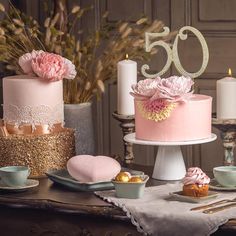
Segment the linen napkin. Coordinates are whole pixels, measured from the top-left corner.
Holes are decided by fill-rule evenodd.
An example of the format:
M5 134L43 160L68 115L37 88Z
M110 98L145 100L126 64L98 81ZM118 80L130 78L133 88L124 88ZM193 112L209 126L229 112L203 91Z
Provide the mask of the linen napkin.
M190 211L191 208L223 199L231 199L236 197L236 193L228 192L219 192L218 197L206 202L196 203L192 203L179 201L170 196L169 193L179 191L182 189L182 184L178 183L151 187L146 187L145 189L144 196L140 199L133 199L119 198L115 197L115 190L105 191L99 191L94 193L104 200L105 200L123 209L131 220L132 223L136 226L138 231L146 235L169 236L180 236L184 235L199 236L209 235L217 230L219 226L226 223L230 219L236 218L236 207L235 207L211 214L205 214L200 211Z

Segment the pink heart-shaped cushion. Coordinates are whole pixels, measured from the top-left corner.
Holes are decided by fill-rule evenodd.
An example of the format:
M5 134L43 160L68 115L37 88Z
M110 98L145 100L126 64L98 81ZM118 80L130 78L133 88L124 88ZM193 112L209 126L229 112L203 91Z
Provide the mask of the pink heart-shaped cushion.
M75 179L81 182L92 182L109 181L113 178L120 172L121 168L120 164L114 159L110 157L106 156L99 156L83 155L79 155L71 158L67 163L67 169L70 175Z

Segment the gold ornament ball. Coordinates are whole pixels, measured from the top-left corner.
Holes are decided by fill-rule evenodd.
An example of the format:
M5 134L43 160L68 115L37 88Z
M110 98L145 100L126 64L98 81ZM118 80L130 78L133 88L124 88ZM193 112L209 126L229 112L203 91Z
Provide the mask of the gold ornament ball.
M130 176L131 175L127 172L121 172L115 177L115 181L124 182L129 182Z
M142 177L136 176L132 177L128 180L130 181L128 182L139 183L143 182L141 178Z

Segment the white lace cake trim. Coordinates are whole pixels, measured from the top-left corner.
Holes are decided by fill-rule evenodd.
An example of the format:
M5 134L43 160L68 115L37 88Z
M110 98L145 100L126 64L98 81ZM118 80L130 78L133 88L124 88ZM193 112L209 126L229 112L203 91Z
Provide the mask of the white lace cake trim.
M43 105L33 106L18 106L10 104L3 104L3 118L6 123L14 124L15 126L19 126L24 124L28 124L33 126L34 127L37 125L49 125L51 128L54 124L58 123L62 123L63 125L64 119L64 105L65 104L61 103L54 106Z

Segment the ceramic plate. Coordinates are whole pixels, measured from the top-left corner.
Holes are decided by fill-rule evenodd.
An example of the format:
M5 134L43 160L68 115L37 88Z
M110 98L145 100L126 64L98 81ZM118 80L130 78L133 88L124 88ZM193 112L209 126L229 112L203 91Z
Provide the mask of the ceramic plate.
M51 180L54 182L69 188L80 191L90 191L107 190L114 189L114 186L112 182L111 181L99 182L80 182L71 177L66 169L61 169L63 170L52 170L45 173L49 178ZM122 168L122 171L128 171L132 174L130 175L144 175L144 173L140 171L130 170L131 169Z
M218 194L216 192L210 191L208 192L208 196L202 197L196 197L186 196L182 194L182 191L177 191L179 192L173 192L169 194L176 199L176 200L188 202L195 203L200 203L211 199L216 197Z
M3 183L0 180L0 191L16 192L25 191L32 188L37 187L39 185L39 181L37 180L31 179L27 179L26 184L23 186L14 187L8 186Z
M212 179L209 185L209 188L213 190L224 191L236 191L236 187L225 187L219 184L216 180L217 179Z

